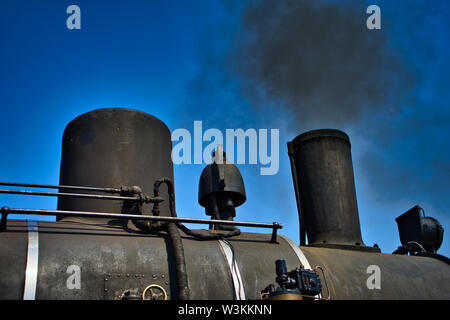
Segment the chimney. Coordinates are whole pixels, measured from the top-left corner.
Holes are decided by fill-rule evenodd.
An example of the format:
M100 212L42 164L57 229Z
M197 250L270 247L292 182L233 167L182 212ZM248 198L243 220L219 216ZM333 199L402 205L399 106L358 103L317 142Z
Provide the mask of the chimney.
M300 135L288 143L289 152L300 221L300 245L306 245L305 232L308 238L308 245L312 246L354 248L362 247L366 248L362 240L359 219L349 137L342 131L331 129L323 129L306 132Z

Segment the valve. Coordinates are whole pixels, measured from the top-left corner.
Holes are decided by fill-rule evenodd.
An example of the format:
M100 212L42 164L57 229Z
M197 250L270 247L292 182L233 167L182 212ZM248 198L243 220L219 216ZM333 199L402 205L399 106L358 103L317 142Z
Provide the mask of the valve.
M319 277L314 270L298 268L288 272L287 269L285 260L275 260L276 270L276 281L280 288L276 288L272 283L261 292L261 299L280 300L303 300L304 297L311 298L320 293L322 288L321 282Z

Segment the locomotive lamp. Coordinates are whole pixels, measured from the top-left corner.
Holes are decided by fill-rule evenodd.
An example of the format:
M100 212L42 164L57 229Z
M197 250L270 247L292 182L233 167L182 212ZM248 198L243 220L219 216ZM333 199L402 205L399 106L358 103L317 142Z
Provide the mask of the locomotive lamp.
M444 230L440 223L435 219L431 217L426 217L422 208L416 205L412 208L400 216L396 218L402 247L399 248L396 253L408 253L406 252L414 253L418 252L425 253L436 253L442 243Z
M221 144L213 154L212 163L205 167L201 175L199 185L199 204L205 208L205 213L214 219L219 220L232 220L235 216L235 208L246 202L246 194L243 180L238 168L234 164L230 163L226 160L226 155ZM228 230L231 228L219 224L216 229Z

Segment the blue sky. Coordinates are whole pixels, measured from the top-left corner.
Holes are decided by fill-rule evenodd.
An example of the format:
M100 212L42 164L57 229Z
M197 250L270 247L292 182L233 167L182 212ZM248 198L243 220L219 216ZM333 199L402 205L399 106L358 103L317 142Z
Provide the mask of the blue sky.
M245 29L242 16L248 10L248 2L233 2L206 0L172 1L45 1L3 0L0 4L0 87L1 107L0 146L4 153L0 160L0 181L58 184L59 178L61 139L65 125L79 114L103 107L120 107L135 108L154 115L164 121L172 131L180 127L192 130L194 120L202 120L204 129L249 128L280 128L280 172L274 176L259 176L259 166L239 165L246 184L247 202L237 210L237 220L269 222L278 221L285 225L281 232L298 242L298 222L286 143L301 132L321 126L333 126L349 133L351 139L363 240L368 245L378 243L383 252L390 253L400 245L395 218L416 204L422 205L427 215L437 218L446 229L450 224L449 204L450 154L448 146L450 132L449 91L449 21L450 6L447 1L321 1L360 16L361 26L365 25L366 13L355 8L378 3L382 13L382 31L386 38L385 50L395 56L413 80L411 86L401 91L402 99L395 99L393 108L368 109L352 122L339 123L314 121L295 124L289 108L278 107L277 100L270 96L259 106L260 102L242 89L248 79L233 66L242 65L243 61L235 61ZM197 202L198 180L204 165L175 165L177 209L180 216L204 218L204 212ZM56 208L56 199L0 195L1 205L25 208ZM81 9L81 30L67 30L66 25L66 7L76 3ZM450 255L446 234L440 253ZM396 95L399 89L394 86L389 94Z

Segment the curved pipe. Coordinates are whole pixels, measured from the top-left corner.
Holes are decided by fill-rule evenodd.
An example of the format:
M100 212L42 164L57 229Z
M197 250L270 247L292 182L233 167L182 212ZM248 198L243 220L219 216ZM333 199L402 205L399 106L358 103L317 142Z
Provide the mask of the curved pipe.
M160 222L152 223L148 221L133 220L133 224L141 230L147 232L156 232L162 228L165 227L169 235L173 247L176 266L176 270L178 282L178 298L181 300L189 300L189 291L185 260L184 250L180 234L178 229L180 229L186 234L201 240L216 240L235 236L240 234L240 230L236 228L236 229L226 233L204 233L192 230L188 228L181 223L168 223ZM164 177L154 182L154 196L159 198L159 187L164 183L168 186L169 202L169 208L172 217L177 217L175 205L175 196L173 183L170 178ZM159 214L159 204L155 202L153 210L153 214Z
M184 250L179 231L175 223L169 223L167 226L167 231L169 235L172 245L174 252L176 266L176 270L178 283L178 296L179 300L189 300L189 291L188 282L184 252Z
M218 240L223 238L227 238L238 235L240 234L240 230L236 228L236 229L229 232L223 233L209 233L211 232L206 233L195 230L192 230L188 228L181 223L176 223L179 228L186 234L194 237L201 240ZM175 205L175 197L173 184L170 178L165 177L156 181L154 185L154 197L159 197L159 188L162 183L166 184L168 188L169 200L169 206L170 212L172 217L177 217Z

